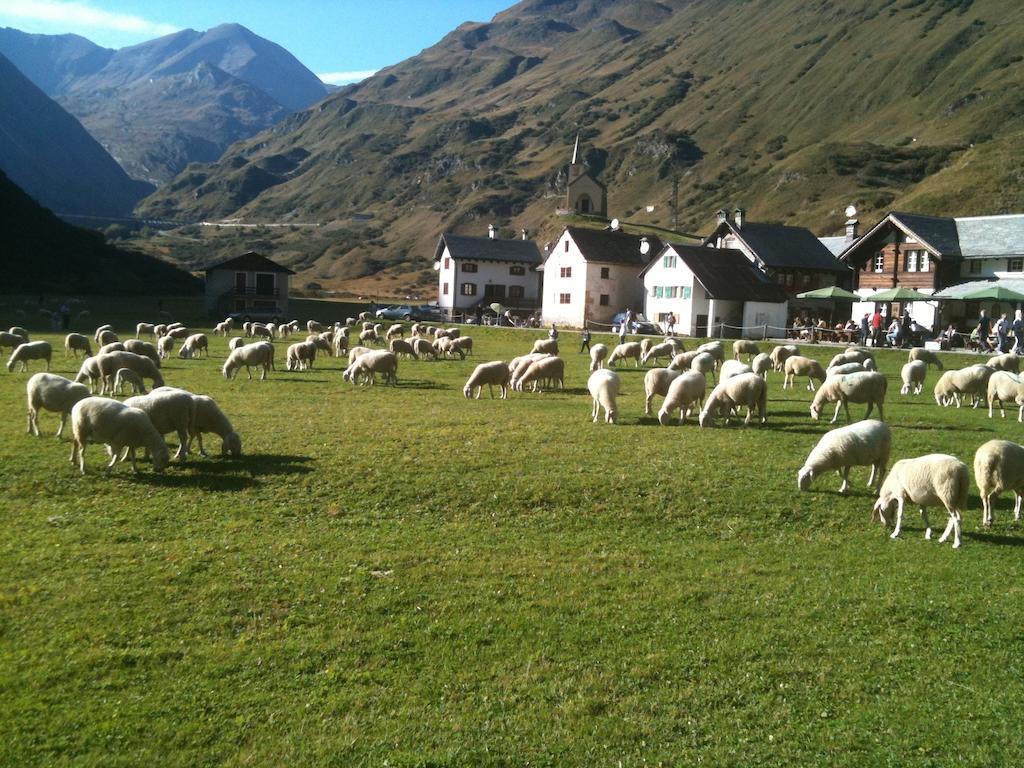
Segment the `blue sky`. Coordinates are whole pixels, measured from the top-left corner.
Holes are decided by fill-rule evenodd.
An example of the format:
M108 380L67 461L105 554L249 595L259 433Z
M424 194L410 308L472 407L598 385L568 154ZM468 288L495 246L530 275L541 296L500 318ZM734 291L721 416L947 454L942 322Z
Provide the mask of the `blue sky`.
M186 28L202 30L227 22L236 22L289 50L310 69L330 82L352 81L420 52L463 21L488 21L496 13L514 4L517 0L332 0L251 0L244 2L221 0L0 0L0 24L29 32L49 34L76 33L110 49L123 47Z

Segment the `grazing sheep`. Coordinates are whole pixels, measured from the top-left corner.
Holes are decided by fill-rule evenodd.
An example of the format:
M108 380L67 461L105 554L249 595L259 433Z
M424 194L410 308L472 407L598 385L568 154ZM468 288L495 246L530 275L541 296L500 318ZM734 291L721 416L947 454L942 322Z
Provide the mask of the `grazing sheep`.
M250 327L250 336L254 338L266 339L272 341L274 336L273 330L264 324L254 322ZM169 331L169 334L173 334L173 331Z
M642 355L641 363L646 364L652 360L656 361L663 357L673 359L678 352L676 344L670 341L666 341L649 347L646 352Z
M394 324L389 327L386 333L386 339L403 338L405 330L403 324Z
M50 364L52 356L52 349L50 344L45 341L37 341L22 343L14 349L7 363L7 368L8 372L13 372L15 365L21 364L21 371L27 371L28 367L28 361L33 360L45 360L46 364L46 370L50 370Z
M169 327L165 335L177 340L183 340L192 334L189 329L182 326L172 328Z
M394 338L390 341L389 350L397 356L403 354L415 359L419 358L414 348L412 343L402 338Z
M233 337L228 341L228 345L229 351L233 351L245 345L245 340L241 337Z
M96 341L97 341L98 345L103 346L114 343L119 342L119 336L111 330L105 329L98 333Z
M913 360L903 365L901 372L902 387L899 393L903 395L911 393L918 395L922 392L927 373L928 365L924 360Z
M113 352L120 352L127 351L124 343L120 342L113 342L100 347L97 352L97 355L107 354Z
M748 359L751 359L755 356L760 353L759 345L752 341L743 339L734 341L733 345L734 359L739 360L742 354L748 355Z
M175 338L166 335L158 338L157 344L158 356L162 359L169 359L174 348L175 344Z
M252 335L252 329L253 323L250 321L245 321L242 325L243 334L245 338L250 338Z
M1024 383L1018 375L1005 371L995 371L989 379L987 386L987 392L988 414L989 418L993 418L993 407L995 403L999 402L1001 417L1005 418L1004 402L1009 401L1019 407L1018 422L1024 421Z
M375 323L373 329L378 339L383 341L385 332L384 325L380 323Z
M604 364L609 352L608 346L602 343L597 343L589 350L591 359L590 368L591 372L604 368Z
M930 540L932 531L928 521L926 507L943 504L950 518L938 543L944 543L951 531L954 537L953 548L959 548L961 544L960 536L962 512L967 502L970 480L968 467L961 461L953 456L942 454L931 454L925 456L897 461L892 467L879 492L879 496L873 507L874 516L888 526L890 519L888 510L894 500L897 504L896 520L891 538L896 539L900 532L905 502L910 502L918 505L925 525L925 538Z
M559 347L556 339L539 339L534 342L531 352L534 353L544 353L558 356L559 352Z
M221 335L226 337L231 331L232 329L225 321L216 324L212 332L216 335Z
M721 382L740 374L751 373L753 369L748 365L743 363L736 359L724 361L719 371L718 380Z
M83 360L82 364L74 380L77 384L88 380L88 387L92 393L95 389L96 382L100 382L102 377L95 357L91 357Z
M826 368L826 378L841 375L845 375L851 373L862 372L868 370L864 367L864 363L858 362L847 362Z
M811 391L815 390L814 379L824 383L826 377L825 371L817 360L797 355L793 355L786 359L784 364L785 378L782 389L793 388L796 377L806 376L808 380L807 390Z
M132 393L137 394L146 394L147 392L143 379L136 373L128 368L119 368L115 375L113 387L113 394L118 395L123 394L123 388L126 384L130 386Z
M697 349L697 351L709 354L716 360L716 369L725 359L725 350L721 341L714 341L700 345Z
M348 357L348 363L350 367L353 364L357 358L365 354L372 352L373 350L369 348L361 346L355 346L349 350Z
M104 324L96 328L94 332L94 340L97 344L101 344L100 338L102 333L105 331L112 331L113 329L112 325L108 324Z
M947 406L955 401L957 408L961 407L961 399L963 395L972 395L973 407L977 407L978 402L987 395L988 382L995 369L985 365L977 364L962 369L946 371L939 379L934 388L934 396L938 405Z
M974 473L983 507L983 526L990 527L994 522L993 502L996 497L1007 490L1013 491L1015 497L1014 512L1014 520L1021 520L1022 494L1024 487L1024 446L1009 441L996 439L988 441L979 447L974 457Z
M100 395L113 391L114 382L118 369L127 368L133 371L141 377L151 379L155 388L164 384L161 374L154 363L147 357L124 351L97 354L95 359L100 373L101 384Z
M182 460L187 456L190 430L195 418L195 405L191 393L176 389L160 389L145 395L132 396L124 401L125 405L142 410L147 414L158 432L162 435L173 432L177 434L179 441L179 446L174 458Z
M695 351L676 353L668 367L672 369L685 371L686 370L690 370L692 361L694 358L703 353Z
M279 338L287 338L293 333L293 329L291 324L287 323L283 323L276 328L276 333Z
M427 339L418 337L410 340L410 342L416 354L421 357L429 356L436 360L437 358L437 354L432 345Z
M148 334L155 338L154 324L141 322L136 325L136 339L140 338L143 333Z
M769 354L771 360L773 365L773 369L777 372L782 372L784 369L784 362L791 356L799 354L799 349L794 345L775 346Z
M362 331L359 335L359 341L361 345L365 345L379 341L376 331L372 328Z
M492 399L494 398L493 391L493 385L498 385L500 389L500 399L507 399L509 382L511 374L508 365L501 360L481 364L476 367L463 388L465 398L473 398L480 399L483 385L487 385Z
M759 375L767 381L767 374L772 368L772 363L768 353L761 352L755 355L750 365L753 372Z
M872 351L866 348L857 346L848 348L842 353L848 362L857 362L866 363L869 359L874 364L874 355Z
M27 341L25 338L19 335L7 332L0 332L0 350L7 347L14 349Z
M706 379L703 374L695 371L685 371L672 381L658 414L658 419L661 425L668 426L674 413L678 408L679 414L679 424L683 424L694 406L700 407L706 392Z
M324 328L322 324L316 321L312 320L308 320L306 324L307 330L310 334L314 333L318 333L323 332Z
M216 434L222 439L221 454L237 458L242 455L242 445L240 436L234 429L230 421L213 399L203 395L191 395L195 405L194 419L190 428L190 449L192 439L198 439L199 452L203 456L207 455L204 449L202 436L204 432Z
M743 425L749 425L755 409L762 424L767 422L767 384L761 377L751 372L738 375L719 383L707 398L699 415L699 424L702 428L714 426L716 416L723 415L727 426L733 410L746 406L747 414Z
M640 344L636 342L625 342L617 345L612 351L607 360L608 367L614 367L615 363L621 360L625 360L631 358L635 359L635 367L639 369L641 355L642 353Z
M154 327L154 334L157 340L163 337L166 332L167 328L167 324L156 324Z
M231 351L221 370L225 378L233 379L240 367L244 366L247 370L248 379L252 381L251 367L258 366L262 367L261 380L267 380L270 370L274 368L274 347L272 343L266 342L255 342Z
M849 402L868 404L865 420L869 417L874 407L878 407L879 419L884 422L883 405L887 387L887 379L882 373L866 371L838 376L828 377L816 393L810 406L810 414L813 419L818 420L825 404L835 402L836 406L831 423L836 423L841 408L845 411L848 421L852 421L848 406Z
M72 354L77 359L79 351L83 352L85 357L92 356L92 351L90 341L88 337L82 334L76 333L68 333L65 338L65 358ZM0 342L1 347L3 342Z
M645 402L644 415L651 415L651 404L655 396L666 397L671 383L683 372L667 368L656 368L648 371L645 375L644 381L645 395Z
M366 331L371 331L374 329L375 323L371 322L363 322L361 325L361 330L365 332Z
M466 355L472 355L473 345L474 343L472 337L466 336L452 339L450 346L451 349L461 351Z
M347 354L349 347L349 333L347 328L343 328L335 332L333 345L334 347L334 356L341 357Z
M179 357L183 359L190 359L201 356L201 352L206 352L206 356L209 357L208 348L208 339L205 334L200 333L190 335L186 338L179 352Z
M710 377L713 383L716 383L715 372L717 365L717 361L710 353L697 351L690 363L690 370L700 373L706 377Z
M306 371L312 369L317 353L317 345L312 341L306 341L293 344L288 347L286 353L286 370L291 371Z
M674 351L672 356L686 351L685 346L682 339L674 336L665 337L663 343L667 343L673 346Z
M592 412L592 419L594 423L598 423L601 407L605 412L605 422L614 425L617 421L617 399L620 389L620 378L616 372L606 369L600 369L591 373L588 379L588 390L591 395L593 403Z
M510 362L509 366L511 374L510 381L510 387L514 390L518 389L517 383L519 378L521 378L529 368L532 363L538 360L547 358L552 356L545 353L531 353L515 358Z
M81 474L85 474L84 449L90 443L106 443L111 458L107 468L112 468L126 448L134 472L138 472L135 454L137 447L147 450L152 458L154 472L161 473L169 462L169 452L163 438L157 431L148 415L139 409L128 406L119 401L100 397L87 397L76 403L71 413L74 442L70 461L78 463Z
M343 378L357 385L362 381L372 386L375 382L377 373L383 374L384 383L390 382L394 385L398 385L397 374L398 361L396 355L386 350L374 350L358 356L355 360L343 373Z
M23 343L29 341L30 339L28 331L24 327L18 326L13 326L9 328L8 333L11 335L17 336L21 338Z
M891 450L892 434L888 424L875 420L866 420L826 432L810 452L802 468L797 472L798 490L807 491L813 480L824 473L835 470L844 478L838 492L844 495L849 489L849 472L852 466L872 466L867 485L875 484L876 492L880 487L885 474Z
M358 313L358 321L365 321L372 320L373 316L370 312L366 311Z
M564 373L565 363L561 357L547 356L539 360L534 361L516 381L516 389L522 392L526 384L533 383L532 392L543 392L543 386L554 387L556 383L559 389L564 389Z
M150 358L159 369L161 362L157 348L149 342L143 341L136 339L130 339L124 343L124 351L126 351L145 356Z
M312 335L308 336L306 341L314 344L318 350L323 352L331 357L333 350L333 335L328 330L318 335Z
M986 361L985 365L995 370L1019 373L1019 365L1020 359L1018 355L1007 353L993 356Z
M928 365L935 365L939 370L943 370L943 365L939 357L935 351L916 346L909 351L908 362L920 361Z
M641 360L645 357L652 344L651 340L647 338L644 338L639 342L641 350Z
M27 381L28 433L39 437L38 414L41 409L60 414L60 424L55 436L60 437L64 428L66 419L75 404L91 394L88 387L54 374L41 372L34 375Z
M455 340L447 336L443 336L436 339L432 345L436 355L441 356L446 356L458 354L461 360L465 358L465 352L460 348L454 346Z

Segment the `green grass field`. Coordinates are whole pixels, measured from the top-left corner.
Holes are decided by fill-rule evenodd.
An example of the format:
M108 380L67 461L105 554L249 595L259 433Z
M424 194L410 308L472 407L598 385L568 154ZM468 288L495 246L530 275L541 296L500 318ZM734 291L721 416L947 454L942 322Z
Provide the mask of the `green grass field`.
M915 510L896 542L871 517L866 468L854 470L855 493L841 498L834 474L798 494L795 473L828 424L810 421L807 390L782 391L780 375L770 376L769 425L756 428L663 427L643 415L642 371L624 368L620 425L591 424L586 361L570 333L563 336L567 390L467 402L460 390L473 365L522 353L543 333L476 328L476 354L463 362L401 362L399 387L356 388L341 381L342 361L320 358L313 373L285 373L280 342L277 373L265 382L220 377L227 342L213 336L211 360L166 362L167 383L216 397L243 437L242 460L194 457L159 476L122 465L107 474L102 446L89 447L85 478L68 461L70 442L54 440L55 415L42 415L43 439L25 435L25 374L0 373L0 473L5 534L0 541L0 765L399 765L997 765L1021 762L1024 738L1016 721L1024 695L1024 588L1017 583L1024 536L1003 497L992 532L980 532L981 505L973 488L961 551L925 539ZM976 447L994 437L1022 439L1016 419L989 420L982 409L942 409L926 394L901 398L897 374L906 352L883 352L878 360L891 381L886 416L894 428L893 460L933 452L951 452L970 464ZM56 342L55 372L74 375L57 335L35 335ZM826 363L835 349L808 347ZM941 531L946 515L935 509L932 523ZM977 359L952 355L947 368Z

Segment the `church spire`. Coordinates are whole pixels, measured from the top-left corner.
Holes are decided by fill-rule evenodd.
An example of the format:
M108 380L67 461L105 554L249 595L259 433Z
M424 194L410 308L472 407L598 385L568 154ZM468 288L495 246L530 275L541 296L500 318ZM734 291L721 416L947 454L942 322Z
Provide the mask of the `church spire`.
M575 165L578 161L579 135L579 132L577 132L574 147L571 164Z

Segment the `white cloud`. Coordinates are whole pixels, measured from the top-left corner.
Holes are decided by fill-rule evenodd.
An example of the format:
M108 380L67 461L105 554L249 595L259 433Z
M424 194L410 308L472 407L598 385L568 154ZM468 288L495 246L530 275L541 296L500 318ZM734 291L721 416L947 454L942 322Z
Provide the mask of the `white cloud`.
M361 81L370 77L375 74L379 70L364 70L360 71L348 71L321 73L316 75L322 82L337 85L343 85ZM0 0L1 3L5 0Z
M121 32L163 35L178 31L180 27L169 24L156 22L133 15L116 13L78 2L65 2L61 0L0 0L0 14L10 17L59 24L66 29L84 27L112 30Z

